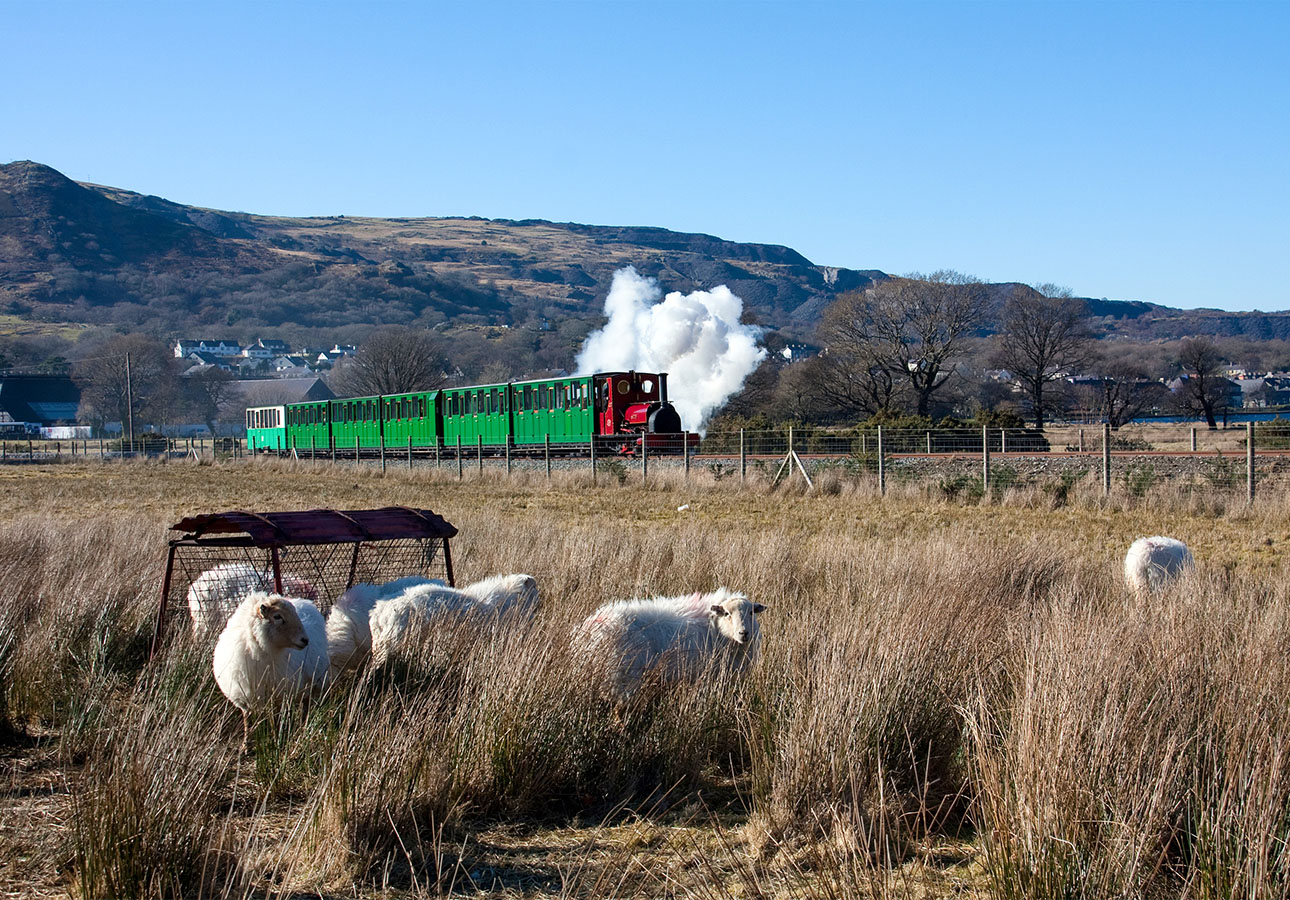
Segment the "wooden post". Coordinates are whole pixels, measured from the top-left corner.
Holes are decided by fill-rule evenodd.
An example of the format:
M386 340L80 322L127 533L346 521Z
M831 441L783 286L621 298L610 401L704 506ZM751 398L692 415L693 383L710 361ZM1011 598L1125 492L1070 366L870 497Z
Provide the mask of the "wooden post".
M440 437L436 434L435 443L435 468L438 469L441 467L441 442Z
M642 484L647 480L648 472L648 458L647 445L644 434L641 435L641 466Z
M99 442L99 457L101 461L104 457L105 453L104 440L101 436Z
M33 442L29 437L28 442L28 460L34 460L34 449Z
M1247 449L1247 502L1253 503L1256 487L1255 470L1255 438L1253 421L1248 421L1246 425Z
M381 470L383 474L386 472L386 451L383 428L382 428L378 437L379 449L379 454Z
M462 443L460 432L457 436L456 456L457 458L457 472L459 480L461 480L463 476L463 466Z
M511 437L509 433L505 437L505 456L506 474L509 479L512 473L511 444Z
M1085 450L1084 443L1084 429L1080 428L1078 432L1078 452L1082 454Z
M690 460L688 439L689 435L689 431L683 431L683 448L684 476L684 480L688 481L690 473Z
M932 439L930 429L926 433L926 443L927 453L929 456L932 455Z
M1110 427L1109 423L1103 423L1102 430L1102 479L1103 497L1109 496L1111 484Z
M549 481L551 475L550 438L549 433L544 435L544 452L546 477Z
M990 487L990 451L988 441L988 428L984 425L982 428L983 448L982 453L982 462L983 494L988 498Z
M329 438L331 463L334 465L337 460L337 442L334 435L330 435Z
M739 435L740 471L741 484L746 481L746 457L745 430L741 427Z
M877 450L877 465L880 496L885 496L886 485L885 472L885 460L883 434L883 429L880 424L877 428L877 438L876 442Z
M409 434L407 444L407 462L409 471L413 470L413 463L412 444L413 442L411 433Z
M1194 426L1190 428L1190 449L1193 454L1197 451L1197 430Z
M595 441L595 437L593 434L590 439L590 462L592 481L594 487L597 483L596 458Z
M481 476L484 468L483 459L483 444L482 433L477 436L477 453L478 471Z
M310 455L311 463L316 462L316 435L311 434L310 449Z
M360 447L360 437L356 433L354 448L356 466L361 458Z
M1000 428L1001 440L1001 455L1006 453L1006 428Z

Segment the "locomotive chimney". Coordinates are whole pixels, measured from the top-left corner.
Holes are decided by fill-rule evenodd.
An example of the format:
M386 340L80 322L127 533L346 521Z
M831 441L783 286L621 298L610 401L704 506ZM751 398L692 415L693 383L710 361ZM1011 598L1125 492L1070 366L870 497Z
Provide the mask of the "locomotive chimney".
M661 402L667 402L668 398L667 387L667 373L659 373L659 398Z

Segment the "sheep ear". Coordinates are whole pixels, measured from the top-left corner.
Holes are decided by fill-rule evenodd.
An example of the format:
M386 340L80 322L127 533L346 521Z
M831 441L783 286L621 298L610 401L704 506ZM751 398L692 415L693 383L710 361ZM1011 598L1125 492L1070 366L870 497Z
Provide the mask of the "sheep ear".
M713 604L710 609L716 616L720 617L728 615L728 611L720 604Z
M270 603L261 603L258 610L258 613L261 618L268 618L272 613L273 609Z
M752 609L754 613L761 613L766 609L765 605L758 603L752 604Z

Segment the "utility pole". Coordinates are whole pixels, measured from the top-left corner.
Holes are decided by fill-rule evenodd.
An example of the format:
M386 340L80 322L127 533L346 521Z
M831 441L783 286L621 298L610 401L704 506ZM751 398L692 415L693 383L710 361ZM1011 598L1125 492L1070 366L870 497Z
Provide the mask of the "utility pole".
M127 413L130 451L133 452L134 437L133 404L131 373L130 355L127 351L125 358L126 386Z

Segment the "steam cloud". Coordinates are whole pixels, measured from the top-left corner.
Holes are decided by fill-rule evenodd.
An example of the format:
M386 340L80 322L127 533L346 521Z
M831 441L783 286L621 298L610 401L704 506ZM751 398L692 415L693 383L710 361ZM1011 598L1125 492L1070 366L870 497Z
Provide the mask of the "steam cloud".
M675 291L664 296L657 280L642 276L631 266L616 271L605 304L606 326L588 336L575 362L579 374L607 371L632 370L669 373L669 399L675 407L686 430L701 431L710 415L738 390L767 353L757 345L760 329L739 322L744 302L723 285L708 291L698 291L685 295Z

